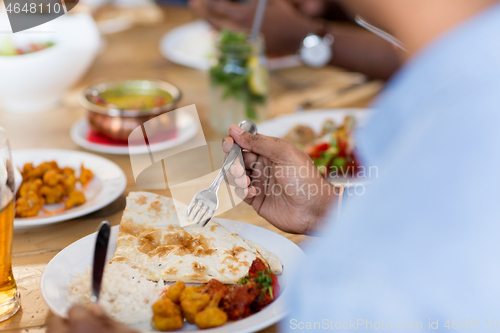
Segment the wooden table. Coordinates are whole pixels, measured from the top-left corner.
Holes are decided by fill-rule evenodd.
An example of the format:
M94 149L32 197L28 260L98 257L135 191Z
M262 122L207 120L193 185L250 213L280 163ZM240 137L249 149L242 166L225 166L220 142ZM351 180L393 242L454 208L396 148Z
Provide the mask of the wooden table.
M163 9L166 15L164 22L158 25L135 27L127 31L106 36L107 45L103 53L98 57L90 70L80 83L69 92L60 108L41 114L10 114L0 111L0 125L6 129L13 149L51 148L83 150L70 140L69 131L72 124L84 115L84 111L79 105L77 99L83 88L92 82L112 78L156 78L173 82L181 89L183 96L180 106L196 104L207 141L220 140L220 136L211 129L208 120L208 82L206 73L174 64L163 58L158 49L158 41L167 30L196 19L186 8L167 7ZM127 176L127 187L122 196L110 205L90 215L50 226L14 232L13 261L15 277L21 292L22 309L11 319L0 324L0 332L44 332L50 312L43 300L39 288L41 275L48 262L62 249L77 240L95 231L101 221L106 218L114 225L119 224L125 204L125 198L128 192L141 189L134 182L128 156L99 154L118 164ZM271 76L270 116L294 112L295 105L311 98L320 98L352 83L356 75L333 68L314 70L301 67L281 71ZM335 99L321 107L364 107L381 86L381 82L374 82ZM219 217L237 220L261 226L279 233L297 243L303 240L304 236L288 234L278 230L256 214L251 207L241 204ZM310 82L310 86L299 90L290 88L290 82ZM274 325L262 331L275 332L278 326Z

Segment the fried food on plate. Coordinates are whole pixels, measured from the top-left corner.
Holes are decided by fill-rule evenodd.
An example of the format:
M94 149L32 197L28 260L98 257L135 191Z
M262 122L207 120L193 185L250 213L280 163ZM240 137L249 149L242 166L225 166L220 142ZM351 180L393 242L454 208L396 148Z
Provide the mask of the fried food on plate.
M42 186L38 192L38 193L41 197L45 198L46 204L54 204L59 202L63 200L64 194L64 189L60 184L56 184L56 185L52 187L45 185Z
M185 317L191 324L195 323L195 316L201 311L208 305L210 301L210 297L208 294L197 292L196 289L188 289L189 287L184 290L184 296L183 296L180 304Z
M60 183L63 186L65 195L67 195L74 191L76 186L76 182L77 180L74 174L66 174L66 176L64 177Z
M84 204L86 201L86 199L83 192L77 190L73 190L69 195L67 201L66 199L65 205L66 209L70 209L70 208Z
M204 329L216 327L221 326L226 323L228 319L228 315L224 311L219 308L219 304L222 298L222 293L216 293L212 298L208 306L202 311L195 315L195 323L199 328Z
M28 191L24 197L17 199L16 204L16 216L21 217L25 217L36 216L41 209L45 203L45 200L37 195L35 191Z
M60 168L56 161L47 161L35 167L32 163L26 163L20 171L23 178L23 181L17 194L18 202L20 202L16 207L16 217L31 217L38 216L41 210L48 214L52 214L81 205L87 201L82 191L77 189L78 184L74 169L68 167ZM87 186L94 176L92 171L85 168L82 163L79 180L82 186ZM51 212L44 211L43 204L57 204L64 203L64 208Z
M51 187L55 186L59 183L64 179L63 175L60 174L58 170L52 169L44 173L43 178L43 183L48 186Z
M192 225L184 227L180 226L177 214L185 214L187 208L182 206L175 212L176 203L173 199L146 192L130 192L120 225L115 254L105 271L100 301L105 311L113 318L127 324L152 326L158 330L167 331L182 329L184 320L203 329L217 327L225 324L230 320L238 320L249 316L259 311L277 298L279 294L278 280L274 273L282 274L282 264L274 254L253 242L249 242L214 221L203 227ZM70 295L71 303L90 304L90 267L83 277L77 274L72 278ZM165 283L176 282L165 289ZM186 286L187 282L197 284Z
M81 171L79 181L85 186L93 177L94 176L92 171L84 167L83 162L81 165Z
M154 325L158 330L163 331L173 331L178 329L183 326L183 319L179 305L175 304L166 294L153 304L153 312L154 314L152 320Z
M173 301L173 302L178 303L180 302L180 296L182 292L185 288L185 286L184 282L180 281L177 281L176 283L169 288L168 289L165 294L167 294L165 295Z
M33 180L29 180L22 183L17 194L18 199L19 198L27 198L28 192L31 191L38 193L39 189L42 187L43 183L44 182L40 179L35 179Z

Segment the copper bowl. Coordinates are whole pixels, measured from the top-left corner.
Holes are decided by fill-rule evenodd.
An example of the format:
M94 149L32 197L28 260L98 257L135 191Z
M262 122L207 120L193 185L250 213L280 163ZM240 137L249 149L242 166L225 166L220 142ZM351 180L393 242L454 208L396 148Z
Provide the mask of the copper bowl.
M127 142L132 131L147 121L160 115L173 110L176 106L181 96L180 90L177 87L170 83L158 80L126 80L122 81L112 81L94 85L86 89L80 101L83 107L87 108L87 117L91 128L95 133L116 141ZM95 102L95 98L98 98L107 92L118 91L119 90L121 95L131 94L138 95L154 95L160 93L164 95L170 95L172 100L160 106L146 109L118 109L116 106L108 104L99 104ZM148 126L148 137L151 137L161 132L163 136L176 131L175 113L171 113L169 117L158 117L159 121L155 121L152 127Z

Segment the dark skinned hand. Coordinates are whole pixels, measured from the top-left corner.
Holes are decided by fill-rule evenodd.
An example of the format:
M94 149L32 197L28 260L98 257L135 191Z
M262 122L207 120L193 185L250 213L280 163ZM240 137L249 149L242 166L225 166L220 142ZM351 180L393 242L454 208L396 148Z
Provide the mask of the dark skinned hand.
M100 306L92 304L89 308L78 305L73 306L68 312L68 318L64 318L53 316L50 321L48 326L47 333L129 333L138 333L138 332L122 324L117 322L106 315Z
M266 49L269 54L286 54L295 53L300 47L301 43L306 36L314 30L314 25L312 19L298 10L293 3L287 0L268 0L261 31L265 35ZM221 29L226 28L239 31L250 31L252 25L257 3L257 0L250 0L243 3L233 2L225 0L190 0L189 5L196 13L217 29Z
M255 209L257 213L281 230L288 232L306 234L311 232L322 220L330 207L334 202L337 194L334 187L325 180L320 174L310 157L287 140L259 135L254 135L244 131L236 125L232 125L229 132L230 136L224 138L223 149L227 154L235 142L248 151L243 152L244 167L239 163L235 163L228 174L228 180L230 184L237 187L236 193Z

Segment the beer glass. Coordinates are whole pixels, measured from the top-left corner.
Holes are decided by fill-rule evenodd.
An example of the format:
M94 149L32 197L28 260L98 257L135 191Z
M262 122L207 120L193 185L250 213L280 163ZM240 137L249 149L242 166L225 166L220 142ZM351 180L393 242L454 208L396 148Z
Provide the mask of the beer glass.
M14 315L20 309L20 301L19 292L12 271L12 251L13 229L13 224L15 212L15 189L14 174L9 145L5 132L0 126L0 261L0 321L4 321Z

